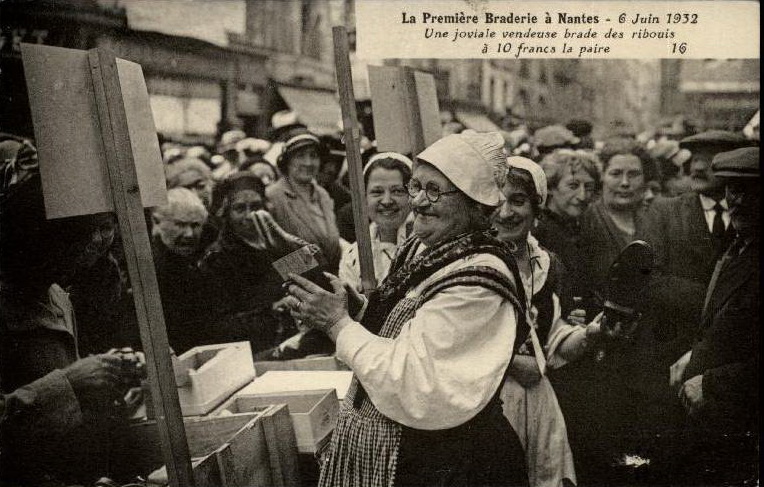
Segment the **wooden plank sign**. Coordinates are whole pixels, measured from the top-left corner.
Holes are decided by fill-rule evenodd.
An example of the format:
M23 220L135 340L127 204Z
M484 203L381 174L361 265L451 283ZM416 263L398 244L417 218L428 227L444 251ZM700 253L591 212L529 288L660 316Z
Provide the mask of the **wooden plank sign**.
M87 52L44 46L22 44L22 53L39 152L39 157L47 217L54 218L115 211L121 232L125 263L128 269L150 386L169 480L174 487L195 485L172 364L143 206L161 205L167 201L162 164L145 86L140 66L116 58L112 52L96 48Z
M86 51L33 44L21 44L22 56L28 89L43 188L46 214L49 219L114 211L106 168L106 156L101 138L98 110ZM158 206L166 203L166 188L159 145L148 101L148 96L140 65L120 59L117 64L120 83L123 88L125 111L143 206Z
M407 67L381 66L369 66L369 79L377 146L380 151L391 151L415 155L441 137L440 116L434 78L431 74L415 71Z
M416 89L417 100L420 116L423 141L423 148L427 147L442 137L442 129L440 121L440 112L435 81L433 74L418 71L414 71L414 82Z

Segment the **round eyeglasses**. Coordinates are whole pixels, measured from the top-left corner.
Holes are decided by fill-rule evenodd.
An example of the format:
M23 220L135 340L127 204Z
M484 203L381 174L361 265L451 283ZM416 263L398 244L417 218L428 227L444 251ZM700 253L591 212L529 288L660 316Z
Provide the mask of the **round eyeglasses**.
M415 179L411 179L407 186L408 193L411 198L414 198L418 196L423 189L426 197L430 203L436 203L442 195L454 194L460 192L458 189L446 191L441 191L437 184L431 182L426 184L424 189L419 181Z

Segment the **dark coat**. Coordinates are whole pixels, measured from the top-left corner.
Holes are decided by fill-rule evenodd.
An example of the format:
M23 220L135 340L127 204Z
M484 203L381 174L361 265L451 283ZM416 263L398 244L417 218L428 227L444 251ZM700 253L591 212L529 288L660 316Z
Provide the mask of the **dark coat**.
M702 387L705 404L702 414L706 422L712 422L718 430L732 432L758 430L759 374L759 331L760 325L759 308L760 286L759 255L759 242L756 238L738 256L736 247L731 248L730 258L720 261L721 270L714 286L709 291L708 302L704 308L701 322L699 339L693 346L691 359L684 372L684 381L702 373L703 377Z
M540 245L557 256L565 271L565 277L571 296L582 297L584 293L581 288L582 284L581 272L581 256L585 249L585 243L582 239L580 222L576 220L559 216L548 209L544 209L536 227L532 230L532 234L536 237Z
M734 230L730 224L724 239L720 240L714 239L708 229L698 194L694 192L688 192L677 197L657 200L652 204L644 220L642 229L637 236L651 244L656 252L656 267L649 290L650 317L664 324L659 337L662 345L666 363L671 364L690 348L695 338L702 308L704 296L716 262L733 238Z
M198 256L180 256L170 251L157 236L152 240L152 248L157 279L165 320L169 343L178 356L192 347L210 343L210 318L212 311L209 305L208 293L197 266Z
M708 229L699 197L696 192L688 192L677 197L657 200L652 204L646 216L641 237L656 248L657 269L664 274L701 284L704 290L707 286L716 261L731 242L735 232L730 225L723 241L716 241Z
M683 381L702 374L702 391L703 403L697 413L688 417L682 449L678 451L678 472L687 485L753 485L759 474L759 323L759 242L756 238L740 255L735 247L718 263L721 269L714 285L710 288L700 327L700 335L693 347L691 359L684 371Z
M277 345L294 331L291 319L272 310L272 305L286 294L282 286L282 280L271 264L278 256L268 251L253 248L231 232L223 229L218 239L206 252L198 264L209 296L208 303L213 316L211 317L212 327L210 339L215 343L249 340L253 353L271 348Z

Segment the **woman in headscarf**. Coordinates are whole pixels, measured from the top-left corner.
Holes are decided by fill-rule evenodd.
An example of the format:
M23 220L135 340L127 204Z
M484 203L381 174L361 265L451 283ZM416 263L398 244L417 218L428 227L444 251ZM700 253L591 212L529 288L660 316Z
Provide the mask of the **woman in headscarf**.
M369 232L371 236L371 246L376 280L379 284L387 275L390 265L398 247L406 240L412 230L411 211L407 186L410 179L413 162L406 156L393 152L375 153L364 168L363 173L366 192L366 202L370 219ZM340 263L339 277L359 291L362 289L358 249L358 243L353 243L344 250Z
M499 391L516 346L523 342L527 332L523 292L509 248L490 234L490 215L503 202L494 171L505 171L503 141L499 133L480 134L470 131L441 138L418 155L408 188L414 215L413 236L403 244L380 288L372 295L360 324L349 316L347 284L332 275L333 294L295 275L289 289L294 314L310 326L324 331L337 343L337 356L354 370L354 379L345 399L320 478L321 486L481 486L528 485L522 445L502 412ZM353 292L353 308L359 304Z
M210 306L217 316L215 330L208 339L216 343L249 339L253 352L273 347L286 337L279 332L284 325L271 306L283 296L280 277L271 265L273 259L262 244L258 229L250 214L265 209L264 187L260 179L252 172L236 172L221 181L216 189L213 209L221 224L221 231L217 241L212 244L200 261L199 266L209 291Z
M513 359L502 393L505 414L517 432L526 451L530 486L554 487L575 484L576 477L564 419L552 386L546 375L546 368L557 368L580 357L600 332L599 319L585 326L572 326L562 319L562 310L570 306L570 296L564 285L564 267L557 256L543 248L531 233L545 203L547 195L547 181L543 169L530 159L519 157L508 157L509 170L501 187L506 201L494 215L493 224L499 239L511 243L528 303L528 319L531 325L529 337L522 345Z
M199 264L203 279L209 285L210 307L216 315L214 329L206 339L214 343L249 340L253 353L267 351L267 358L273 358L271 352L278 345L297 331L289 315L281 312L280 299L284 297L283 281L272 265L274 261L300 246L309 244L285 232L273 221L266 209L265 188L260 178L251 171L235 172L220 182L216 190L213 208L222 226L219 238L206 252ZM332 347L324 337L315 343L316 348L303 347L304 354L331 351Z

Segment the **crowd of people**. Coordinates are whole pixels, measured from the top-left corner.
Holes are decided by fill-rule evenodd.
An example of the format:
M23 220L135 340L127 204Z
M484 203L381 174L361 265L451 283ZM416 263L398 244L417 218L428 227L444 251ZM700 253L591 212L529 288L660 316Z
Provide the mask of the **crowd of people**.
M223 133L216 148L161 142L168 193L166 205L146 210L146 218L170 347L178 355L195 346L248 340L255 360L281 360L333 353L355 373L330 445L324 455L320 485L524 485L552 487L575 485L753 485L758 477L759 139L721 130L667 136L654 133L594 139L588 121L486 134L444 125L444 137L416 155L381 151L367 138L361 145L369 228L355 229L342 136L315 135L287 110L274 115L267 139L251 138L238 129ZM4 134L0 140L0 293L1 477L11 485L91 484L100 476L113 475L104 454L106 440L84 444L81 438L112 438L139 397L144 365L116 219L110 213L46 221L35 146L27 139ZM633 287L638 313L622 322L602 310L613 306L610 287L623 249L637 239L649 243L655 262L646 285ZM377 289L364 297L356 232L369 232ZM322 272L285 276L278 263L297 251Z

